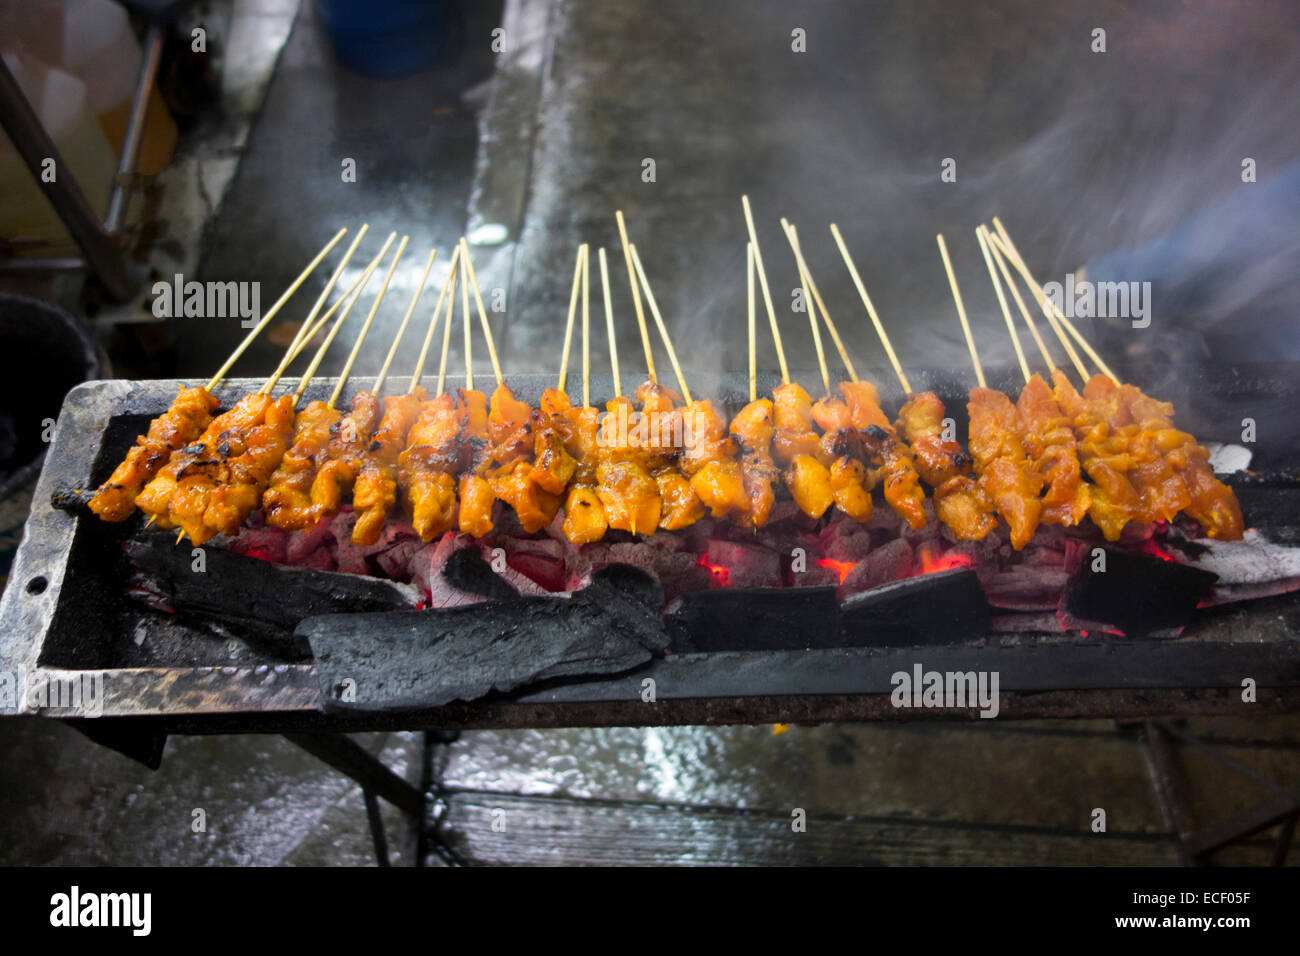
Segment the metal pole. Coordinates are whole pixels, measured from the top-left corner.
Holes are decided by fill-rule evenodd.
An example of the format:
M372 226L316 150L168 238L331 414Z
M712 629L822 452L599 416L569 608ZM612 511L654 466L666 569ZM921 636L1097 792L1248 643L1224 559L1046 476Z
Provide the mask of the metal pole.
M134 292L136 281L131 273L125 251L117 239L105 231L71 171L63 162L56 147L31 107L7 65L0 58L0 122L45 195L111 296L118 300L129 299ZM57 173L52 183L42 179L43 164L52 158Z
M163 28L157 23L150 25L146 35L144 56L138 76L115 182L110 197L104 227L111 234L117 234L124 218L133 177L135 173L147 118L151 94L159 66L163 41Z

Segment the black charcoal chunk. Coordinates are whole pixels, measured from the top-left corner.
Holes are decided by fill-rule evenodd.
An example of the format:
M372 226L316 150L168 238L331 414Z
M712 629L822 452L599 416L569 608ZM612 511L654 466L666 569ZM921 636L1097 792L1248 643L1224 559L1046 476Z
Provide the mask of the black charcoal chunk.
M744 650L792 650L843 646L838 625L839 608L833 587L804 587L800 588L723 588L686 593L668 618L674 651L681 653Z
M1060 616L1072 627L1103 630L1117 630L1130 637L1141 637L1160 631L1180 631L1190 621L1200 602L1219 579L1218 574L1151 555L1104 547L1104 562L1096 560L1090 551L1080 550L1061 599Z
M969 569L952 569L891 582L848 597L841 605L841 628L846 645L855 647L937 645L980 639L987 635L990 618L988 603L974 571Z
M669 646L662 619L662 607L647 601L645 581L630 589L611 581L627 574L626 568L613 576L596 576L590 586L567 597L522 597L448 609L380 614L332 614L304 620L296 633L308 640L317 663L325 710L400 711L438 707L456 700L471 701L494 692L505 693L543 681L620 673L642 666Z

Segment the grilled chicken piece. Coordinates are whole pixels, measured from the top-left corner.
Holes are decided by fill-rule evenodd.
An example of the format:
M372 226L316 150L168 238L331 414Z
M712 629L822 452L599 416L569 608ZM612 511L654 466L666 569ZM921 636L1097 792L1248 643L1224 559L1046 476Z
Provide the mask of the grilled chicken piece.
M464 465L468 450L461 437L466 415L464 405L458 405L452 395L444 394L423 403L407 437L407 446L398 457L398 481L405 498L414 529L423 541L430 541L454 527L456 512L456 484L453 477Z
M680 457L682 472L689 480L691 488L715 519L735 514L749 514L750 504L740 463L736 460L737 442L728 434L725 422L707 399L693 402L683 410L683 424L684 448Z
M729 430L741 447L741 464L745 491L749 502L749 517L753 528L759 528L766 524L775 500L774 486L780 474L772 457L771 446L774 433L772 400L758 399L744 407L732 420Z
M89 508L104 521L122 522L133 513L136 498L142 490L168 463L172 454L198 439L208 426L219 403L204 387L180 388L168 410L152 421L145 435L138 436L136 443L106 481L99 488L89 503Z
M312 503L310 492L317 468L317 463L329 440L332 427L342 418L342 413L322 401L313 401L297 414L292 443L272 477L263 499L268 524L286 530L300 530L311 526L320 518Z
M1004 393L986 388L975 388L970 391L968 407L970 415L970 446L981 489L1010 528L1012 545L1017 550L1022 549L1032 537L1041 519L1042 503L1039 498L1044 480L1025 451L1020 439L1016 409Z
M632 425L634 410L631 400L624 395L609 401L606 406L608 414L603 421L598 454L596 494L604 508L609 527L634 533L652 534L659 525L662 515L662 508L658 485L646 466L646 453L637 443Z
M144 487L136 499L136 505L165 529L178 526L169 513L172 499L187 476L198 478L197 471L205 467L215 468L220 459L230 453L232 441L237 443L243 434L263 421L272 398L259 392L244 397L229 410L213 418L197 440L174 451L167 464ZM194 496L203 497L202 487L197 487L187 498L187 508L201 524L206 498L199 502Z
M419 414L421 406L427 399L427 392L419 386L405 395L385 397L384 402L384 415L373 435L360 467L353 490L353 502L356 518L351 538L354 545L368 546L379 542L387 516L397 501L398 458L406 446L406 439Z
M1078 444L1069 418L1065 415L1047 383L1036 372L1023 388L1016 405L1025 451L1034 462L1046 485L1043 501L1042 523L1074 526L1086 515L1091 502L1090 490L1083 481L1078 454Z
M374 431L380 422L383 406L378 397L364 389L354 396L350 409L332 429L330 439L312 484L311 497L319 518L337 513L345 496L351 492Z
M215 534L235 535L244 522L260 505L263 493L287 450L293 437L295 397L287 394L271 403L261 424L250 430L244 440L242 453L226 460L222 469L221 479L213 490L203 520L209 533L204 539ZM192 537L195 545L203 542Z

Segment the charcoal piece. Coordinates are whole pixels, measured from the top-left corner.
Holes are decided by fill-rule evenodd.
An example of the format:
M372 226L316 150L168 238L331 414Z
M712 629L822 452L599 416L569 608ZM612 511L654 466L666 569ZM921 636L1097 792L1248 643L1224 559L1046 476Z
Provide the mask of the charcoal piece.
M1217 574L1152 555L1103 547L1104 565L1095 560L1091 550L1079 547L1071 555L1071 573L1061 600L1059 615L1067 626L1119 632L1130 637L1142 637L1157 631L1180 631L1189 622L1199 603L1219 579ZM1104 571L1092 569L1104 566Z
M518 597L518 592L495 572L476 548L461 548L453 551L445 563L442 572L447 582L459 590L486 597L490 600L507 600Z
M295 632L308 640L316 660L325 710L353 711L405 711L441 706L456 700L471 701L493 692L503 693L548 680L620 673L642 666L669 646L660 607L645 598L651 591L641 579L631 588L622 587L636 571L622 568L611 574L599 572L588 587L567 597L521 597L447 609L379 614L332 614L306 619Z
M192 547L178 545L168 533L143 533L128 540L124 545L128 558L147 576L156 593L178 612L194 616L210 615L226 623L241 620L250 622L250 631L265 640L267 627L284 630L286 638L303 618L338 611L393 611L413 608L420 602L420 593L410 586L380 579L304 568L287 567L213 547L204 548L205 571L193 571Z
M805 587L801 588L722 588L685 594L669 616L668 624L675 651L680 653L743 650L793 650L842 646L838 623L839 608L833 587Z
M972 569L953 569L896 581L850 596L842 602L840 620L844 644L857 647L929 645L950 644L984 637L988 632L990 610L976 574Z

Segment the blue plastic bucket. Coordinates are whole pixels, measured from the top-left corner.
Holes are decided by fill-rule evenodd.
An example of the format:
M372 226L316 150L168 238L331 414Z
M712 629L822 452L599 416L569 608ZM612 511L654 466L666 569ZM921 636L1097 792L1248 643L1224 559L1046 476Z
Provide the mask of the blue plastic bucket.
M349 69L371 76L394 76L432 66L439 59L447 44L447 0L316 0L318 13L339 60Z

